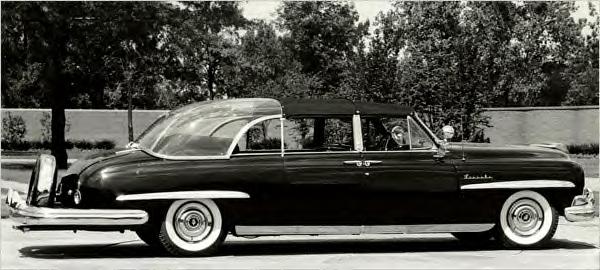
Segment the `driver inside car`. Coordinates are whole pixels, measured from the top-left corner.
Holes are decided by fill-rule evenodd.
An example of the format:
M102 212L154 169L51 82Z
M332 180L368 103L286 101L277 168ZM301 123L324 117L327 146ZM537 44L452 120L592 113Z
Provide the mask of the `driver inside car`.
M402 127L397 125L392 128L390 132L390 136L386 144L386 150L406 150L408 147L408 136L406 130Z

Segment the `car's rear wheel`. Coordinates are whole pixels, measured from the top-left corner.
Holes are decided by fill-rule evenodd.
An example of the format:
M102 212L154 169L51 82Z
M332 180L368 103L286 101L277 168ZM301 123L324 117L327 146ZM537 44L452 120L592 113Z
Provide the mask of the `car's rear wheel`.
M151 247L156 248L162 249L162 245L159 238L159 228L151 227L145 227L135 231L138 237L144 242Z
M534 191L527 190L517 192L510 196L504 203L501 210L497 230L497 238L504 247L526 247L539 246L544 244L552 238L556 231L558 223L558 214L545 197L539 193Z
M215 202L209 199L202 199L198 200L179 200L172 203L168 209L160 228L159 239L164 248L171 254L179 256L204 256L213 254L224 240L227 234L219 208Z

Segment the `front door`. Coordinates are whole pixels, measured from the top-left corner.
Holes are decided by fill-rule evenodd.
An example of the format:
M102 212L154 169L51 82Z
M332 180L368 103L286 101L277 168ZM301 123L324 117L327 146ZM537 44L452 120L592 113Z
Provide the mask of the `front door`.
M437 220L441 223L448 222L444 219L451 212L455 211L454 206L458 199L459 193L455 169L452 160L434 158L436 147L431 137L410 117L392 118L376 117L362 118L363 142L365 149L363 156L363 161L368 177L366 190L371 211L367 211L367 220L377 223L400 224L409 224L430 223Z

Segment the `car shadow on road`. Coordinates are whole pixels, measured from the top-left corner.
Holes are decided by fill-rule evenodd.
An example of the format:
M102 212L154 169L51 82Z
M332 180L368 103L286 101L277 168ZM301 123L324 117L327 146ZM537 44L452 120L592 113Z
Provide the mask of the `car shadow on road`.
M226 242L215 256L241 256L313 254L364 253L403 253L436 252L487 251L507 250L491 242L483 244L466 244L453 238L425 239L379 239L375 240L355 239L319 239L297 240L263 240L257 239L253 240L233 241ZM22 256L26 257L50 259L112 258L131 258L170 257L166 253L146 245L139 241L132 241L105 245L96 244L82 245L36 246L25 247L19 250ZM535 250L567 249L593 249L598 248L592 244L562 239L554 239L545 246Z

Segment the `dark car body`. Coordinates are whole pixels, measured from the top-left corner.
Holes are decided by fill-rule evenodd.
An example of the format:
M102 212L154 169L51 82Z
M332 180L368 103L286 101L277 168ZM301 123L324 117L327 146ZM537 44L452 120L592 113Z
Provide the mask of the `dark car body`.
M47 187L40 187L40 167L33 173L28 203L19 205L13 195L11 203L13 217L18 220L17 228L24 230L56 230L71 229L94 230L135 230L153 221L174 200L190 198L209 198L217 202L227 221L227 230L236 235L267 235L290 234L452 232L486 231L498 222L498 214L507 197L519 190L532 190L542 194L562 216L573 203L573 198L584 193L584 174L582 168L561 151L546 147L518 146L499 146L470 143L448 143L436 137L411 108L392 104L355 103L347 100L302 100L239 99L216 102L214 111L193 111L210 103L202 103L182 108L160 119L150 129L163 126L157 131L150 130L128 148L112 150L77 161L62 178L44 182ZM164 122L186 112L191 119L226 116L221 124L208 121L201 122L188 133L171 132L179 122ZM401 139L389 135L385 120L407 130ZM577 204L588 210L570 213L569 220L589 219L589 204ZM128 221L123 223L117 218L101 222L111 210ZM90 221L68 214L70 210L91 214ZM153 143L144 145L144 136L155 136ZM219 131L239 121L231 132ZM247 103L254 104L243 110L239 106ZM193 138L197 132L210 135ZM211 135L219 132L228 133L220 137ZM65 210L63 217L54 213ZM69 222L53 222L60 218ZM180 129L189 128L182 122ZM197 145L200 150L188 149Z

